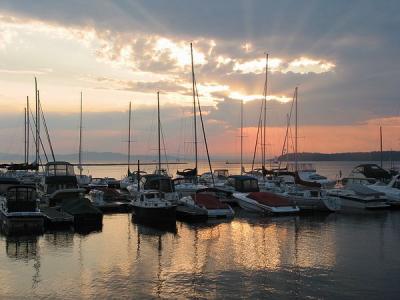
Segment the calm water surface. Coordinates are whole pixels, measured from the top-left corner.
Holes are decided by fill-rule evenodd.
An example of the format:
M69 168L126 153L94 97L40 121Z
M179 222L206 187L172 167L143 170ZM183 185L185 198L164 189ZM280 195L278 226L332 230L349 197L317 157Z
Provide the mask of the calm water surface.
M161 230L136 224L130 214L105 215L101 231L83 235L66 232L47 233L41 236L21 238L9 238L0 235L0 298L98 298L247 298L373 298L398 299L400 294L400 211L383 211L365 214L319 214L272 218L253 215L237 210L237 215L232 221L201 224L176 223L176 228Z

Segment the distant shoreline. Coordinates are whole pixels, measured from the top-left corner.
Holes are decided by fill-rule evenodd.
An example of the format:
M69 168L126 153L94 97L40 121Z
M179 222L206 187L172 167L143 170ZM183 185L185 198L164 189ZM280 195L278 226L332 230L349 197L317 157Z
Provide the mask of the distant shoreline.
M336 153L327 154L325 153L311 153L309 152L299 153L297 157L299 161L371 161L381 161L381 153L377 151L372 152L358 152ZM122 153L108 152L83 152L82 157L84 162L111 162L127 162L127 155ZM23 155L6 153L0 153L0 161L7 162L21 163L24 159ZM382 151L382 161L400 161L400 151ZM211 159L214 161L226 161L230 164L239 163L238 156L233 156L211 155ZM149 155L131 155L131 162L136 164L137 160L144 162L150 162L157 161L157 157ZM73 153L71 154L56 154L56 159L61 161L78 162L78 154ZM187 154L186 157L180 158L172 155L167 157L168 162L186 161L187 162L192 160ZM290 161L294 161L294 154L287 154L271 160ZM29 162L33 162L34 158L31 154ZM245 157L245 162L249 162L252 160ZM201 160L206 160L206 157L200 157ZM162 157L163 161L165 161L165 157Z

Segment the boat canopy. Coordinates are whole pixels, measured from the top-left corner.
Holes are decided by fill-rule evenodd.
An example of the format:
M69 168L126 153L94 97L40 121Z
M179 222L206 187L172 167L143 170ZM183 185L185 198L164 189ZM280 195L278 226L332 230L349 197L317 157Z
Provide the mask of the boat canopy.
M230 186L234 187L235 191L240 192L257 192L259 191L258 180L255 178L250 176L242 175L234 175L229 177L228 176L227 184Z
M20 185L18 186L13 186L8 188L6 196L7 202L7 206L8 212L24 212L35 211L37 206L37 195L35 187L29 186Z
M174 192L174 184L171 179L171 178L165 176L161 176L156 174L149 174L141 177L141 183L142 187L146 190L157 190L168 193L170 192Z
M379 166L375 164L363 164L357 166L352 170L351 174L361 174L365 176L367 178L374 178L380 180L389 180L392 176L390 173Z
M56 161L58 162L50 162L46 164L45 171L45 176L75 176L74 168L73 164L72 166L69 162L60 161Z

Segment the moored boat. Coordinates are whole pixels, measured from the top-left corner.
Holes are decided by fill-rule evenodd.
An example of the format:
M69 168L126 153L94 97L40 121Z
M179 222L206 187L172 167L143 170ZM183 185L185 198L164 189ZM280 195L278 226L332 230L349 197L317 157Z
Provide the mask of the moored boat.
M44 229L44 220L43 215L40 211L39 206L39 200L35 188L31 186L18 185L20 186L14 186L8 187L6 194L0 197L0 228L6 235L21 234L26 234L43 233Z

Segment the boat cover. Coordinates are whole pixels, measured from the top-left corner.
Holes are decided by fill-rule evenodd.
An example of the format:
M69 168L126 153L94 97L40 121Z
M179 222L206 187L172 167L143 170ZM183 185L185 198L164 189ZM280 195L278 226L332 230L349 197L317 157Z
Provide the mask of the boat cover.
M196 194L192 195L192 197L194 201L197 205L201 206L207 209L225 209L229 208L229 205L221 202L219 199L212 195L208 194L203 194L199 193L201 194Z
M247 197L251 199L256 201L261 204L274 207L286 206L290 206L292 205L291 201L284 197L273 193L267 192L253 192L247 195Z

